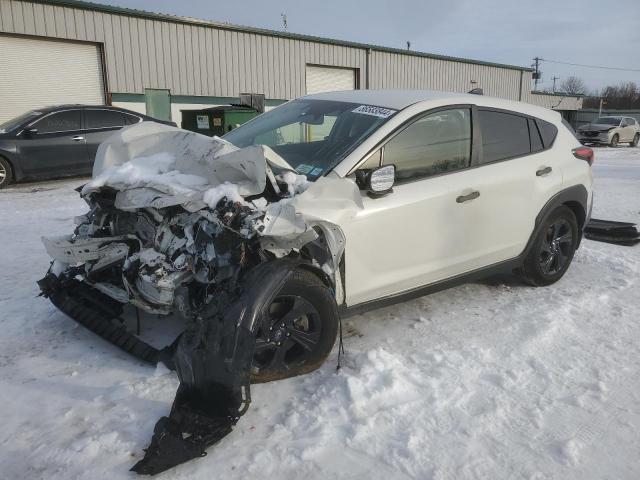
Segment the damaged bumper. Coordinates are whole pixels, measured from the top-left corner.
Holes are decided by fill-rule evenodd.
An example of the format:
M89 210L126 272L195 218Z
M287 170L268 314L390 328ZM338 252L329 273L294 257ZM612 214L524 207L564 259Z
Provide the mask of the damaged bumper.
M239 150L223 141L164 126L140 124L121 130L98 148L93 179L80 192L91 210L77 219L75 232L70 236L43 238L44 247L54 262L46 276L38 282L43 295L71 318L142 361L153 363L161 361L176 372L181 382L169 416L159 419L145 457L131 469L139 474L155 474L190 459L204 455L206 449L228 434L250 403L250 379L257 333L275 296L296 268L303 264L324 279L330 299L341 304L344 295L339 269L346 239L338 226L314 215L305 215L297 197L307 180L285 181L295 175L284 161L264 146ZM122 316L127 303L155 315L177 314L185 319L185 329L171 345L158 350L126 330ZM308 194L308 204L333 193L344 205L355 206L360 194L355 186L341 179L321 179L315 185L317 194Z

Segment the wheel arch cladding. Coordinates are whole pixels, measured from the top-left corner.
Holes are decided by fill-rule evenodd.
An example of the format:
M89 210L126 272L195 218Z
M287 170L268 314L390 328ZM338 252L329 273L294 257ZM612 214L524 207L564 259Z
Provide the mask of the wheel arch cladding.
M570 208L578 220L579 230L579 234L577 248L580 244L585 223L588 199L588 193L585 185L579 184L567 188L559 192L550 198L538 214L535 221L535 226L526 247L521 256L524 259L532 247L537 236L545 221L553 211L560 207L564 206Z
M568 201L563 204L564 205L571 209L576 217L580 231L584 229L586 221L586 211L582 204L576 201Z

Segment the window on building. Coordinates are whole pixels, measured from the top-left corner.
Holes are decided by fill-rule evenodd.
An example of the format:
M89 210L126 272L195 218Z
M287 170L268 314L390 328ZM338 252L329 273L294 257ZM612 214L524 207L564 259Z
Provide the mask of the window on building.
M537 152L543 150L544 148L540 134L534 120L532 119L528 119L529 134L530 136L531 152Z
M485 110L481 110L477 113L482 134L483 156L480 163L488 163L527 154L530 153L530 143L529 130L527 118L518 115L500 112Z
M85 112L86 129L107 128L121 127L125 125L125 120L123 115L120 111L104 110L90 110L88 108Z
M467 167L470 163L471 149L471 132L470 109L454 109L433 113L421 118L410 125L393 138L385 145L383 163L396 165L396 177L398 181L409 180L426 177Z
M80 110L68 110L65 111L54 113L43 118L34 124L33 127L37 129L39 134L53 133L58 132L75 131L81 129L81 114Z
M536 118L536 122L542 138L543 144L545 148L549 148L553 143L557 135L558 131L556 126L548 122Z

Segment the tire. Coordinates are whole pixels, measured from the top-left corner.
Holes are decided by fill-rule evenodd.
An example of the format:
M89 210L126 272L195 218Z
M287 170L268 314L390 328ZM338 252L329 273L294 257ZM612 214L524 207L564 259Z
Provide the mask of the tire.
M636 133L632 141L629 145L632 147L637 147L640 142L640 133Z
M308 373L320 367L331 351L337 336L339 324L339 314L333 293L318 277L308 271L300 269L295 271L277 295L269 309L268 318L262 322L257 335L251 378L252 383L261 383L288 378Z
M544 221L535 238L531 248L524 261L520 273L523 280L533 286L544 286L552 284L559 280L565 273L570 265L577 247L579 236L579 227L575 216L571 209L565 206L561 206L552 212Z
M618 134L614 134L610 142L609 146L612 147L617 147L619 142L619 136Z
M0 190L8 186L12 182L13 178L13 174L11 166L4 158L0 157Z

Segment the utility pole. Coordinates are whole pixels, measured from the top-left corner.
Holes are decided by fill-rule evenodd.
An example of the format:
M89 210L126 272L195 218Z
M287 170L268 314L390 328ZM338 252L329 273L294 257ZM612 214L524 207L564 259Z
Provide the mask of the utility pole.
M532 66L534 69L533 76L532 74L534 81L534 91L538 91L538 83L541 78L541 73L539 69L539 64L542 59L543 58L537 57L534 58L534 63Z
M607 104L607 102L603 100L602 96L600 99L599 106L599 118L602 114L602 110L603 104Z
M552 92L555 93L556 81L556 80L560 78L560 77L553 76L552 78L553 82Z

